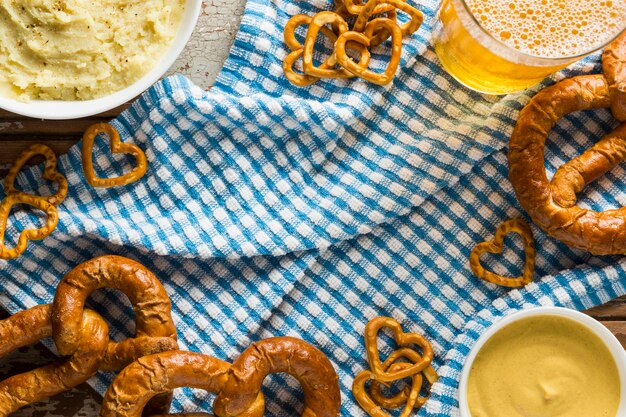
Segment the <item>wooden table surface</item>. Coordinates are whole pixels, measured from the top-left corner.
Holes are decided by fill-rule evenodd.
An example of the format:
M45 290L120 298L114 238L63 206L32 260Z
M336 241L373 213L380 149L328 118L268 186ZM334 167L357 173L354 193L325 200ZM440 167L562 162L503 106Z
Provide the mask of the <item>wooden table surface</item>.
M197 28L188 46L171 71L183 73L205 88L210 88L227 54L240 21L245 0L205 0L205 5ZM44 143L52 147L57 154L65 153L81 136L86 127L98 121L108 121L120 113L127 105L97 116L73 121L45 121L25 118L0 110L0 178L6 171L6 165L11 163L30 143ZM86 383L68 393L60 395L47 402L22 409L13 416L51 417L62 416L66 417L77 416L94 417L98 414L100 397ZM0 380L8 375L26 370L50 361L54 356L41 344L27 349L23 349L0 361ZM618 337L622 345L626 347L626 297L622 297L587 312L592 316L601 321ZM0 310L0 318L5 317L7 313Z

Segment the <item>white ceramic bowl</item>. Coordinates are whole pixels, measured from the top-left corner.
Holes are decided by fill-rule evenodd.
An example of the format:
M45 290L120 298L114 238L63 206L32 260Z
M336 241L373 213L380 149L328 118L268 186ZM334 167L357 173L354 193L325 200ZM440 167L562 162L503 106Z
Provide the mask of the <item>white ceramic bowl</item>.
M46 101L36 100L26 103L0 96L0 108L15 113L29 117L54 120L64 120L80 118L98 114L119 106L135 98L159 80L173 64L185 47L197 23L203 0L187 0L185 12L181 21L178 32L167 50L161 57L152 69L136 82L122 90L107 96L92 100L78 101L60 101L54 100Z
M532 316L547 315L564 317L575 321L583 325L600 337L611 353L617 365L621 384L621 399L619 408L615 417L621 417L626 416L626 354L623 347L611 332L599 322L585 314L577 311L558 307L537 307L519 311L504 317L495 323L480 337L471 350L465 361L462 371L459 387L459 404L461 417L471 417L467 399L467 386L470 369L475 357L483 346L494 334L507 325L515 321Z

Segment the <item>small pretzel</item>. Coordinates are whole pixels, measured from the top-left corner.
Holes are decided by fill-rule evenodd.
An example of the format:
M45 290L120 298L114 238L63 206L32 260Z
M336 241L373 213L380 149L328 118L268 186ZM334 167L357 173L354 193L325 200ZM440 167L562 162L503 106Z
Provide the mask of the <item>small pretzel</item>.
M485 281L498 285L508 287L516 287L525 286L533 280L536 254L534 242L534 237L530 226L524 221L520 219L506 220L498 227L493 241L478 243L472 250L470 257L470 267L473 273L479 278ZM480 262L480 254L487 252L494 254L503 252L503 241L506 235L511 233L516 233L523 239L525 255L525 267L522 276L515 278L502 276L486 270L484 268Z
M602 58L602 62L604 70L604 74L608 82L611 99L611 109L615 118L621 122L626 122L626 34L623 35L606 47Z
M304 55L304 48L296 38L295 32L298 27L305 24L310 25L313 19L309 16L300 14L293 17L289 20L285 28L284 35L285 42L293 51L283 60L283 70L287 79L296 85L302 87L310 85L321 79L312 75L296 73L293 67L296 61ZM335 72L336 58L333 53L318 68L323 71L327 70ZM359 65L365 68L369 65L370 55L368 48L359 47L358 50L361 55ZM334 31L324 25L320 27L320 31L334 43L338 37ZM337 76L347 78L354 77L353 74L344 71Z
M45 158L45 164L43 178L56 183L58 187L57 191L54 195L48 196L38 196L25 193L24 194L47 201L50 205L58 206L66 197L68 190L68 184L66 179L62 174L57 171L57 159L53 150L47 146L42 144L34 144L27 148L12 165L5 179L4 186L5 195L20 193L15 187L15 179L26 163L35 156L40 155Z
M351 15L358 15L362 13L363 9L369 6L372 0L368 0L364 6L362 0L340 0L335 2L339 10L341 8ZM388 12L394 9L394 5L389 2L379 2L375 5L369 9L372 15L384 13Z
M365 328L365 346L372 373L377 381L382 382L390 382L412 376L422 372L429 366L433 358L432 346L425 338L418 334L414 333L404 333L399 322L392 318L388 317L376 317L368 322ZM392 331L394 340L399 347L405 347L411 345L418 345L422 350L422 356L409 367L395 371L386 371L383 366L380 359L377 343L378 333L383 328L388 328Z
M331 363L323 353L311 345L301 340L289 337L276 337L256 342L243 352L234 362L228 372L228 379L212 406L217 417L233 417L239 415L251 406L259 394L264 379L271 373L285 372L295 377L301 385L304 393L304 408L301 415L305 417L338 417L340 410L340 390L337 375Z
M586 250L597 255L626 254L626 207L601 212L585 209L575 205L575 195L583 186L604 173L626 158L626 151L624 147L626 131L623 127L618 128L580 156L569 162L559 169L550 184L545 171L544 160L544 144L550 131L560 118L575 111L613 107L616 117L621 118L622 80L625 74L621 64L626 58L626 35L622 35L608 47L603 57L606 75L585 75L564 80L539 92L520 113L517 123L510 140L509 149L509 176L519 201L535 223L552 236L571 246Z
M334 12L320 12L311 18L303 48L302 60L304 73L310 76L321 78L350 78L354 76L353 73L349 72L344 69L337 69L333 68L335 59L325 62L326 66L333 64L333 67L329 68L314 65L313 60L313 56L314 48L318 34L326 24L330 24L336 27L337 33L341 34L348 31L348 26L344 19ZM360 59L362 66L365 59L369 60L369 53L366 55L362 54ZM336 40L336 35L333 34L331 40Z
M213 393L219 393L228 379L229 364L213 357L193 352L179 351L171 351L142 357L125 368L115 379L104 396L100 417L140 417L147 403L156 395L162 394L184 386L206 390ZM238 417L262 417L264 413L264 400L263 395L260 391L256 398L248 409L243 411ZM206 414L180 414L179 417L206 416Z
M398 408L408 403L414 390L410 387L406 387L395 395L391 397L387 397L382 394L381 386L389 384L378 382L370 385L370 395L375 404L383 408L392 409ZM383 370L394 372L408 368L412 364L417 363L421 360L421 356L415 351L409 348L402 348L393 352L384 362L382 366ZM417 386L417 394L420 393L424 376L431 386L438 380L438 375L432 366L428 366L422 373L415 374L411 378L419 378ZM419 397L415 403L414 408L421 408L426 402L428 397ZM411 362L396 362L403 357Z
M392 81L400 62L402 49L402 35L400 27L391 20L384 18L378 18L369 22L366 27L364 33L353 31L348 31L341 34L338 38L335 44L335 54L340 65L350 72L370 82L381 85L389 84ZM382 29L388 31L392 36L392 51L390 61L386 70L382 73L377 73L361 66L355 63L346 53L346 43L350 41L369 47L375 31Z
M108 188L130 184L138 180L144 176L147 170L147 160L143 151L136 145L121 142L118 131L111 125L104 123L99 123L91 126L86 130L83 136L82 151L82 161L84 174L87 181L91 186L96 187ZM93 149L95 138L102 133L108 134L110 142L110 148L112 153L123 153L132 155L136 161L136 166L132 171L120 176L113 178L100 178L96 176L93 164Z
M7 195L0 204L0 259L8 260L16 258L22 254L26 249L30 240L39 240L44 238L51 234L56 227L58 222L58 213L56 207L43 199L20 192ZM22 231L19 236L18 241L14 248L10 249L6 248L5 243L5 236L8 219L10 215L12 207L21 204L28 205L46 213L47 217L46 224L42 227L38 229L27 229Z
M109 255L96 258L81 264L67 274L58 285L53 303L52 325L54 330L53 337L58 350L63 355L69 355L76 351L81 337L80 332L83 311L86 300L93 291L106 287L120 290L128 297L134 309L136 324L136 336L119 343L110 340L101 370L119 370L138 357L177 348L175 327L171 317L171 305L168 295L159 280L144 266L132 260L118 256Z
M45 398L67 391L84 382L96 373L101 360L105 353L108 341L108 327L102 318L96 313L86 309L83 314L79 340L76 352L64 362L49 365L24 373L12 376L0 383L0 417L5 417L26 405L40 401ZM32 344L52 334L50 305L41 305L16 314L0 322L0 357L4 357L9 353L21 347Z
M404 36L409 36L418 30L423 22L424 16L422 12L414 8L402 0L369 0L361 10L352 30L356 32L364 32L369 24L372 16L380 12L376 11L378 7L391 5L393 8L401 10L410 15L411 20L400 26L402 35L401 33L400 39Z

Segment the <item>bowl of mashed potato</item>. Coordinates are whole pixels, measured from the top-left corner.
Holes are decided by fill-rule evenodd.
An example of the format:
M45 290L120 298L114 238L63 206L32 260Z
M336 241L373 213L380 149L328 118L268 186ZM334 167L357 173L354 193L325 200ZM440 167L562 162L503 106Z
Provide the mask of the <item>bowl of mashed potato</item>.
M460 417L620 417L626 415L626 353L617 339L606 327L585 314L569 309L554 307L538 307L519 311L503 318L491 326L479 339L471 350L463 368L459 388Z
M73 119L97 114L119 106L135 98L157 81L169 68L181 53L196 25L202 5L202 0L104 0L100 1L68 0L13 0L0 3L0 75L0 108L26 116L45 119Z

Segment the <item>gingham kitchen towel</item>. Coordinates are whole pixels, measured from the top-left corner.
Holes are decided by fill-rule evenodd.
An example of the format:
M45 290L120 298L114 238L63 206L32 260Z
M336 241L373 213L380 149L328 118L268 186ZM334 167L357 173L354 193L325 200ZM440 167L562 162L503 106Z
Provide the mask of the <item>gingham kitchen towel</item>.
M287 52L282 41L282 28L292 15L332 8L331 1L249 0L236 42L215 87L208 94L181 77L167 78L146 92L130 109L112 122L121 132L123 140L143 147L150 163L147 176L130 186L106 190L88 187L82 174L79 145L60 159L60 170L68 177L70 192L60 209L58 230L43 241L31 243L25 255L10 262L0 261L0 303L12 312L50 301L59 279L78 263L98 255L114 253L135 258L153 270L171 295L182 348L199 351L231 361L254 340L277 335L294 335L317 345L328 355L340 375L343 417L364 415L350 393L354 375L367 367L362 335L367 320L382 314L397 318L407 331L422 333L434 343L435 365L441 377L420 416L457 416L457 384L464 357L482 331L498 317L514 309L540 304L585 309L626 293L626 265L622 257L597 257L566 247L534 227L538 252L535 282L522 289L508 290L477 280L469 270L468 256L475 243L492 237L497 225L505 219L523 216L507 178L506 147L518 111L540 86L524 94L491 99L458 86L441 68L429 42L436 2L429 0L418 5L427 17L419 31L406 41L400 70L392 85L383 88L359 81L323 81L304 89L291 86L282 76L281 61ZM546 163L548 172L585 149L616 125L607 110L570 115L556 126L547 144ZM618 167L593 184L582 194L582 204L601 210L626 204L624 168ZM268 416L296 416L302 396L294 380L277 374L267 386ZM94 296L92 306L107 315L115 338L133 332L132 312L118 293L105 291ZM492 256L488 263L495 271L516 273L523 261L521 242L511 238L505 256ZM97 142L95 164L101 175L121 174L128 165L126 160L110 156L105 141ZM187 389L177 391L175 410L209 410L211 395ZM51 191L35 168L17 178L21 189ZM597 55L556 77L600 70ZM8 234L42 220L20 211L10 218L15 227ZM380 47L372 65L382 69L388 49ZM94 382L103 391L112 375L100 374Z

